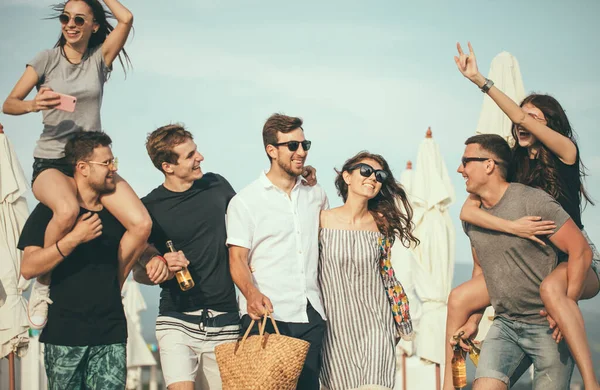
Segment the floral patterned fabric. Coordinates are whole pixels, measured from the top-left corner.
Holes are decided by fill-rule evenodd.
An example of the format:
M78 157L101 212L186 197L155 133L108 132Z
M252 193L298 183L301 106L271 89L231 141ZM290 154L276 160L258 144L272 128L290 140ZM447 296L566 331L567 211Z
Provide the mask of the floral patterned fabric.
M386 237L379 238L380 256L380 271L383 284L392 312L398 333L401 338L407 340L412 340L414 337L413 329L409 309L409 303L408 298L401 283L396 278L391 262L391 247L394 241Z
M45 344L44 358L49 390L121 390L125 388L127 372L126 343L91 346L65 346L49 344Z

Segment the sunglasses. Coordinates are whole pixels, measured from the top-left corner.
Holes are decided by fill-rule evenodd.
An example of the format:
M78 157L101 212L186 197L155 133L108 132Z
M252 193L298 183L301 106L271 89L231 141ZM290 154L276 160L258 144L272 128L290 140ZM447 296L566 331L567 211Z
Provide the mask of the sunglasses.
M375 172L375 178L377 182L382 183L387 180L388 176L389 176L387 172L383 170L376 170L368 164L362 163L358 163L347 170L352 171L360 167L360 172L361 176L368 178Z
M73 20L75 25L78 27L80 27L84 25L86 21L84 17L77 15L71 18L68 14L64 13L60 15L59 16L59 20L62 25L67 25L71 19Z
M306 140L304 141L291 141L279 143L271 144L274 146L287 146L289 150L293 152L298 150L299 146L302 145L303 150L306 151L310 150L311 145L311 141Z
M101 165L106 167L111 170L117 170L118 168L118 158L115 157L115 158L110 161L106 162L86 161L86 162L90 164Z
M489 157L463 157L461 160L464 169L469 162L476 161L481 162L485 161L490 160L494 161L496 164L500 165L501 163Z

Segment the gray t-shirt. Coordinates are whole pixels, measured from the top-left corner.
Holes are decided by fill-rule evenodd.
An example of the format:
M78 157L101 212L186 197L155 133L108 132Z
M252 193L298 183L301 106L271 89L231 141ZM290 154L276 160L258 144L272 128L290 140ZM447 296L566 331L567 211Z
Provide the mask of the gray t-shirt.
M34 157L49 159L56 159L64 157L64 149L70 135L79 130L88 131L101 131L100 111L102 100L104 84L111 69L104 63L101 46L99 46L86 53L79 64L71 64L61 53L61 49L57 48L42 51L31 61L27 65L32 67L38 75L37 89L43 86L51 87L53 91L76 97L77 101L74 113L53 109L42 111L44 128L41 136L34 151Z
M534 324L547 324L546 319L540 316L539 312L543 307L539 289L542 281L557 266L558 260L557 249L546 239L548 245L544 247L528 239L500 232L485 229L477 226L464 223L464 229L469 238L481 265L491 301L497 315L513 320ZM526 216L540 216L545 220L554 220L558 231L570 218L557 201L544 191L516 183L511 183L503 196L497 204L491 208L481 208L491 214L507 220L514 220Z

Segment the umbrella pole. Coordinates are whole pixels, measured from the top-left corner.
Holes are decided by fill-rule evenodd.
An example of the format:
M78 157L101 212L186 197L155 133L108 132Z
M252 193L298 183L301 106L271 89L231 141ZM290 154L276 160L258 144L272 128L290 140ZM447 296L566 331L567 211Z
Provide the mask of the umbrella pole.
M403 390L407 390L407 381L406 372L407 374L406 367L406 354L404 353L402 353L402 368L403 372L402 379L402 388Z
M14 356L14 352L12 352L8 355L9 365L9 389L11 390L15 390L15 367Z
M156 365L152 365L150 369L150 373L149 390L158 390L157 379L157 369Z
M441 388L441 381L440 368L440 364L436 363L435 365L436 375L436 390L440 390Z

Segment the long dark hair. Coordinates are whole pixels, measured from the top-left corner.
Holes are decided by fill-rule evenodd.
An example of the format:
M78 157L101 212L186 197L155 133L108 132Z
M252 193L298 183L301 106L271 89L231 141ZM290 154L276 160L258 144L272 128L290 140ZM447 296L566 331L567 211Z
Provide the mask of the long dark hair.
M527 148L521 147L517 141L513 148L513 155L511 165L511 179L517 182L539 188L548 193L556 199L561 195L568 198L568 192L559 176L557 169L559 158L544 145L540 142L537 158L538 162L534 168L530 169L529 153ZM531 104L540 110L544 115L549 128L568 138L577 146L576 138L565 112L559 102L552 96L540 94L530 94L520 104L521 108L526 104ZM578 193L578 199L570 199L580 204L583 197L586 201L593 205L594 203L584 188L583 179L586 175L586 168L579 156L579 167L580 187ZM518 140L517 126L513 124L512 133L514 139Z
M94 20L99 26L98 30L92 34L88 43L88 51L100 46L103 44L107 36L112 32L114 28L108 21L108 19L114 19L114 17L110 11L105 9L99 0L78 0L86 3L91 9L93 14ZM129 66L131 66L131 61L126 51L123 47L118 55L119 61L125 73ZM47 19L57 19L64 11L66 5L70 0L65 1L65 2L57 4L51 6L52 10L57 13ZM66 57L64 50L64 45L66 44L66 40L61 30L61 34L58 40L54 46L55 48L60 47L62 55Z
M375 221L380 232L384 235L391 238L397 236L405 247L409 247L411 244L418 245L419 241L413 234L414 228L414 224L412 220L413 215L413 211L403 187L395 180L387 162L381 155L376 154L372 154L366 151L362 151L346 161L335 179L335 185L339 194L343 199L345 203L348 195L348 187L343 178L343 172L350 172L350 168L363 160L370 159L379 163L388 174L388 178L382 183L381 189L377 195L368 201L368 209ZM398 201L403 205L399 207Z

